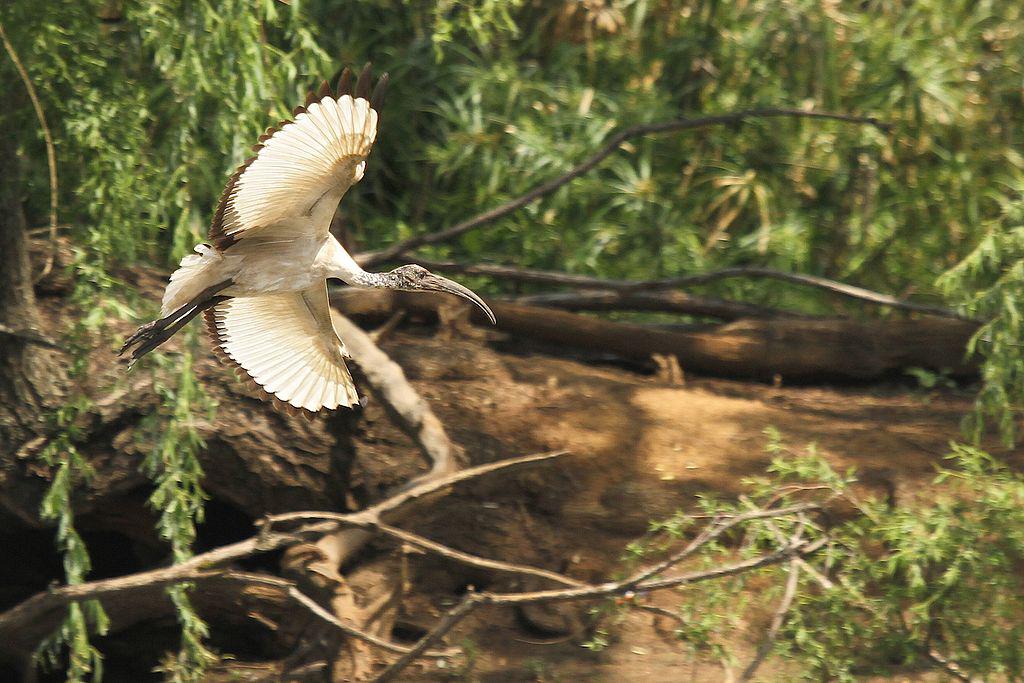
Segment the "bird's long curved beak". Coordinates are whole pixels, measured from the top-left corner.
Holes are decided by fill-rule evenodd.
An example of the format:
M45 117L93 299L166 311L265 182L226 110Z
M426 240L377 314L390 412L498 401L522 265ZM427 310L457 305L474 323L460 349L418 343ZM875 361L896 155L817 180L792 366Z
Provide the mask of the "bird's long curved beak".
M429 289L455 295L470 301L480 308L486 315L492 324L496 324L496 319L493 313L487 304L476 294L466 287L458 283L443 277L437 275L431 274L429 280L423 284Z

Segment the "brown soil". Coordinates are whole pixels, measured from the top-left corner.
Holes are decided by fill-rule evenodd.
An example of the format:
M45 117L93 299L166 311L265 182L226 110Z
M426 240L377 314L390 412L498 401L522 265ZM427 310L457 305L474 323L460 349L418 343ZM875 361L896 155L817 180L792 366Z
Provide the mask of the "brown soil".
M599 367L544 354L542 349L501 354L483 343L420 330L407 331L383 344L435 410L471 465L547 449L569 449L574 455L558 467L448 497L415 524L419 532L473 553L551 568L585 580L599 581L615 573L623 546L645 531L649 522L693 505L696 493L738 494L744 478L763 473L767 463L765 427L776 427L794 450L814 443L835 468L855 467L870 492L905 503L925 494L970 404L971 391L918 391L907 385L844 387L788 387L706 379L687 379L684 386L673 386L655 376L607 366ZM665 626L637 613L615 628L618 636L609 648L597 654L584 648L586 615L579 609L562 607L547 614L482 613L453 637L475 641L481 654L473 673L487 681L553 680L642 681L719 680L723 674L715 663L695 662ZM408 618L424 627L470 582L478 587L509 588L512 584L482 576L468 578L463 569L420 559ZM410 475L407 445L371 404L367 412L370 430L357 444L356 468L366 480L388 485ZM761 680L785 679L780 670L764 667Z

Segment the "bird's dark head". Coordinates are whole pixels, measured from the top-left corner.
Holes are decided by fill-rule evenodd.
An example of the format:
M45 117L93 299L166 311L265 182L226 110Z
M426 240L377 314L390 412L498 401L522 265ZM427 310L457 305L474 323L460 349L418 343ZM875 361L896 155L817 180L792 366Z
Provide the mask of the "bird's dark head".
M480 308L487 316L493 325L496 321L493 312L481 298L469 289L458 283L443 277L434 274L422 266L415 264L408 264L396 268L389 273L394 288L406 291L436 291L455 295L470 301Z

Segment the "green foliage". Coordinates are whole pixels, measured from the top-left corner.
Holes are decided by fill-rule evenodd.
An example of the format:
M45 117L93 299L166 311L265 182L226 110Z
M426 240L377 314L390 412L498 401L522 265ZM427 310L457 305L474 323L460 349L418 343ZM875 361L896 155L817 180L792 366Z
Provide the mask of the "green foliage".
M41 519L55 523L57 547L62 556L65 580L68 585L83 583L91 569L91 561L87 548L74 523L73 495L76 487L89 485L95 473L91 464L78 449L77 444L84 440L80 422L93 405L81 387L87 372L87 363L93 340L104 328L109 316L124 316L126 310L116 300L104 295L111 285L110 277L78 252L73 266L78 274L72 296L73 301L82 308L91 307L88 314L76 319L65 336L70 356L69 377L72 381L73 393L63 406L48 416L50 437L38 457L51 471L51 482L43 498L40 511ZM104 635L108 628L108 619L99 601L91 600L72 604L62 625L39 645L35 653L35 660L50 668L59 667L66 647L66 675L68 681L102 680L102 655L89 641L89 631Z
M693 560L699 568L769 552L799 531L809 542L827 536L827 546L807 559L826 585L805 570L801 572L796 596L774 649L808 680L853 680L866 674L891 675L901 669L934 668L933 651L974 677L1024 677L1024 657L1018 645L1024 640L1024 578L1018 570L1024 560L1024 478L976 448L956 444L925 497L900 508L876 499L862 500L853 492L854 474L837 474L813 448L802 454L791 453L774 435L769 435L775 456L767 476L746 481L750 493L735 503L704 501L700 506L704 516L738 514L771 501L778 506L807 501L840 501L849 511L827 524L795 515L747 522L738 534L718 545L710 544ZM751 623L751 608L762 612L778 598L789 569L785 563L756 572L678 591L679 637L692 648L725 659L742 623ZM682 514L652 525L651 534L631 550L631 565L657 557L695 526L693 516ZM757 585L757 602L744 600Z
M940 281L952 297L963 299L965 311L985 322L971 340L969 351L982 353L986 360L982 374L983 386L977 397L976 411L968 420L968 431L975 440L980 439L986 424L994 424L1005 443L1012 444L1017 434L1017 424L1024 410L1024 325L1019 308L1024 286L1024 175L1016 180L1013 199L1007 198L1001 202L1003 215L992 223L988 232L970 254L954 268L947 272Z
M40 460L52 470L52 481L43 499L40 514L42 519L56 523L57 529L56 537L58 549L62 556L66 584L71 585L83 583L91 568L91 561L84 542L75 527L72 497L75 486L81 483L87 484L95 474L93 468L77 449L75 443L78 431L74 421L87 406L87 402L80 397L57 411L53 418L56 436L52 438L40 454ZM92 600L72 604L61 626L37 648L35 655L37 660L50 667L60 666L62 649L67 646L67 681L83 681L90 677L97 680L102 678L102 655L89 641L89 630L102 634L107 633L108 619L99 601Z
M894 135L833 122L776 120L634 141L601 168L526 210L437 251L463 257L500 259L514 251L520 263L627 277L652 277L749 262L841 277L894 292L909 286L937 296L931 281L975 246L1018 194L1022 165L1015 138L1020 127L1021 9L1015 2L876 2L860 10L804 0L739 3L645 3L622 0L588 3L460 2L406 4L249 1L128 3L114 29L95 20L100 2L44 8L22 0L3 10L59 129L64 208L92 249L123 258L179 256L201 237L228 171L241 161L260 131L300 101L303 91L347 64L371 60L394 76L378 148L365 180L346 202L345 216L354 242L376 248L401 235L443 227L498 203L572 166L625 125L758 106L803 106L874 114L895 124ZM733 282L714 285L726 293L824 311L825 299L782 285Z
M202 506L206 496L201 487L202 470L197 457L204 445L193 424L196 414L206 413L211 419L215 406L204 394L192 371L192 355L188 351L172 361L165 356L159 358L163 370L177 369L176 385L165 384L161 373L154 373L154 386L162 401L155 424L154 447L143 464L143 470L154 480L155 488L150 497L150 505L161 514L157 526L161 537L170 542L175 561L179 562L188 558L196 535L196 524L202 522ZM194 333L186 340L194 344Z
M30 72L57 140L61 219L76 250L75 268L83 334L71 334L80 351L108 315L127 316L115 274L121 265L142 262L166 268L201 239L227 176L264 128L280 119L322 78L367 60L392 73L392 88L368 174L344 202L343 223L350 246L367 249L447 226L506 200L574 166L626 125L763 106L788 106L870 114L894 123L894 133L824 121L772 120L630 141L595 170L541 201L429 254L631 278L673 276L722 266L753 264L835 277L878 289L952 301L986 322L971 347L986 358L972 436L993 423L1007 442L1013 440L1024 393L1024 337L1018 303L1024 290L1024 158L1019 151L1024 119L1024 9L1014 0L824 3L807 0L724 2L605 0L534 3L491 0L406 3L253 0L65 3L15 0L0 4L0 17ZM149 461L161 531L178 560L188 557L204 500L193 416L206 410L186 361L178 369L159 364L162 404ZM73 417L66 416L46 457L56 473L45 512L57 525L69 582L88 573L88 557L73 526L72 487L88 479L89 465L74 448ZM0 117L32 164L24 192L31 224L46 222L48 191L41 136L29 106L14 95ZM814 313L861 313L860 309L783 283L730 280L707 285L711 293ZM173 595L183 627L183 653L166 668L183 676L206 660L202 627L180 589ZM72 643L70 673L83 678L100 665L86 639L89 608L75 606L58 643ZM822 653L821 671L848 671L844 644L857 638L810 622L801 640ZM688 615L687 641L713 651L720 625L695 608ZM836 489L847 480L815 467L813 458L773 476L823 480ZM685 519L651 529L653 544L690 532ZM847 615L842 600L823 597L821 623ZM853 547L835 542L828 556L852 562ZM10 66L0 59L0 75L14 83ZM654 551L643 543L630 550L637 557ZM898 629L891 650L904 656ZM960 529L967 539L982 526Z
M184 561L191 557L197 531L196 525L203 522L206 495L202 488L203 470L197 458L204 445L194 425L195 419L204 414L211 420L216 406L203 392L193 373L191 347L195 345L195 333L187 333L186 345L188 349L172 362L166 356L158 355L160 371L154 373L154 385L162 403L153 422L155 429L153 437L155 445L143 464L143 469L155 484L148 503L159 514L157 528L162 538L169 542L175 563ZM161 669L169 680L191 683L202 680L205 668L216 660L216 655L205 647L203 640L208 636L208 628L193 608L187 594L188 585L175 585L168 589L182 629L181 647L176 655L167 659ZM166 384L162 378L170 373L176 384Z
M62 191L61 213L76 247L76 301L84 311L72 335L76 372L82 371L90 333L95 333L111 314L125 318L128 311L115 295L117 281L111 274L117 264L142 259L165 266L200 241L227 172L243 160L247 149L270 120L284 118L315 76L327 75L330 66L325 52L317 44L297 1L290 8L274 1L127 3L113 25L97 20L120 6L95 0L78 4L13 2L0 7L0 16L27 65L44 102L56 139ZM196 524L202 522L202 471L195 456L202 446L192 425L192 410L206 410L187 355L171 385L156 382L163 401L154 429L154 451L144 466L156 484L150 502L160 513L158 533L170 542L176 562L190 557ZM75 485L88 482L89 464L74 448L73 413L60 426L43 459L57 469L42 514L56 522L69 583L81 582L89 570L88 554L73 525L72 492ZM106 622L96 602L83 607L73 606L64 625L46 645L53 663L67 645L69 679L101 678L100 655L88 641L87 621L101 633ZM182 650L162 667L169 679L199 681L213 656L203 645L207 630L190 605L185 586L169 589L182 627ZM25 109L4 114L4 123L18 122L33 132L21 141L30 154L41 150L35 124ZM36 167L29 179L29 214L37 205L46 182ZM171 374L170 363L163 363L159 375Z

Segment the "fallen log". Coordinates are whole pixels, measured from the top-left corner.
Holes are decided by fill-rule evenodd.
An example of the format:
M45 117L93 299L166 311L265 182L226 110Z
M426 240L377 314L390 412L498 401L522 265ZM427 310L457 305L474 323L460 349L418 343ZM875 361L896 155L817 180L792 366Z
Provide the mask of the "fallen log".
M965 348L978 323L938 317L863 322L846 319L747 319L695 331L661 330L635 324L610 321L564 311L493 300L489 302L497 318L497 328L510 334L573 348L612 353L626 359L648 361L653 354L676 355L683 370L706 375L771 380L780 375L783 379L802 381L878 379L916 366L958 377L976 376L976 364L965 357ZM342 290L332 293L332 303L348 315L384 317L400 307L418 315L435 315L439 305L452 305L438 296L389 292ZM483 317L469 311L473 323L485 324Z

